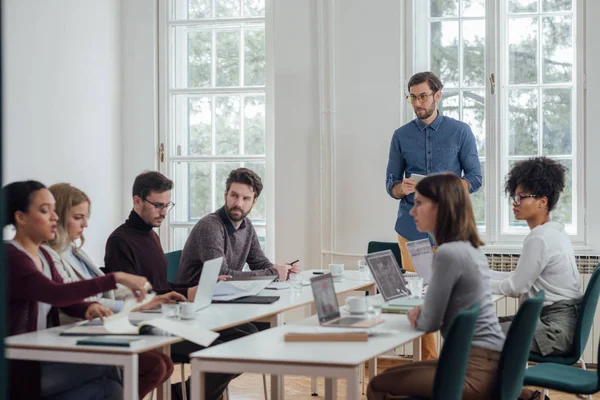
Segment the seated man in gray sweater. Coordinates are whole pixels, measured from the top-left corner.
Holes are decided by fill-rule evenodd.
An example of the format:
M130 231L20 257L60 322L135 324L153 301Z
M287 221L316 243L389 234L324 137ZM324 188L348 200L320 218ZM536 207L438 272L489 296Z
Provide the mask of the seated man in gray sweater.
M250 220L247 216L255 204L261 192L263 187L260 177L254 172L244 167L231 171L226 182L225 196L225 203L223 207L199 220L190 233L183 249L180 265L177 274L177 282L186 283L198 282L204 262L219 257L224 257L220 275L229 275L233 277L268 275L275 275L280 280L287 280L290 273L297 273L300 268L298 264L291 265L281 264L275 265L269 261L262 250L255 230ZM250 271L242 271L246 262L249 266Z

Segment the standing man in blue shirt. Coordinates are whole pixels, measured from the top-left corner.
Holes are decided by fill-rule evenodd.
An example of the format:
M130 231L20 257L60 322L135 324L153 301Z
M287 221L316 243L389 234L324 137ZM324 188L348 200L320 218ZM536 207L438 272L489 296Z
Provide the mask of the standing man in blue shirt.
M462 177L465 188L472 194L482 186L482 176L475 136L467 124L442 115L437 109L436 105L441 100L443 84L437 76L431 72L419 72L409 79L407 101L412 104L416 118L395 131L391 143L386 174L386 189L389 195L400 201L395 227L398 237L403 267L409 271L415 271L406 246L406 242L421 239L428 238L427 234L418 232L413 217L408 213L414 204L414 194L416 182L409 178L414 174L426 175L441 172L452 172ZM422 360L438 358L432 334L425 336L422 341Z

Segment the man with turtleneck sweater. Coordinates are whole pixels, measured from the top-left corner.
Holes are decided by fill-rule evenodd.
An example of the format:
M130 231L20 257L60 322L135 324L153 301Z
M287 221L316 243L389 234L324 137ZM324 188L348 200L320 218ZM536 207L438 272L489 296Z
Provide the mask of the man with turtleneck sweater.
M146 277L156 292L160 294L175 291L187 297L189 301L193 301L197 288L196 284L178 283L170 283L167 278L167 261L157 233L152 229L159 227L166 217L167 213L174 205L171 201L171 191L173 187L173 182L159 172L147 171L137 176L133 186L133 209L125 223L118 227L108 238L105 251L105 269L107 273L119 271L128 272ZM229 382L238 375L220 374L207 374L206 398L210 400L220 399ZM253 324L244 324L239 326L221 331L219 338L212 344L214 345L233 340L258 331ZM171 354L175 356L187 355L204 348L188 341L172 345ZM181 398L181 384L173 386L173 399ZM189 378L185 385L189 397Z

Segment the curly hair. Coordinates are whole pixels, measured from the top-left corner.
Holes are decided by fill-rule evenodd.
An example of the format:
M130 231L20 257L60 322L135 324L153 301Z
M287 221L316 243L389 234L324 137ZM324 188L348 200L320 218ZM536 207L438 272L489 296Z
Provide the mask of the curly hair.
M565 185L565 176L566 170L564 166L556 161L546 157L539 157L517 162L511 169L507 176L505 184L505 193L509 196L514 196L517 188L520 185L524 191L537 196L548 198L548 212L552 211L557 203L561 193L564 189Z
M230 188L232 183L238 183L245 184L251 187L255 194L255 198L258 198L261 193L263 189L263 185L260 176L253 171L247 168L239 168L231 171L226 181L226 192L228 192Z

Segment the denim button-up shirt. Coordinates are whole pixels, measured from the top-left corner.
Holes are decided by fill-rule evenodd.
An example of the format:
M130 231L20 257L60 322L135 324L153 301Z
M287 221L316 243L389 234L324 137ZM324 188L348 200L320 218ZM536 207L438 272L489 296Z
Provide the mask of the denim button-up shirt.
M386 188L389 195L393 197L392 189L395 184L401 182L405 176L409 178L413 173L424 175L441 172L452 172L464 178L469 184L469 194L477 191L482 185L482 176L475 136L467 124L445 116L438 112L438 116L429 126L418 119L413 120L395 131L391 143L386 175ZM409 212L414 204L414 193L401 198L395 228L396 232L408 240L414 240L428 238L428 234L418 232L413 219Z

